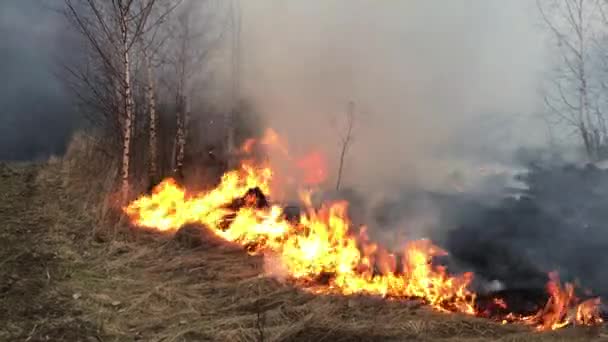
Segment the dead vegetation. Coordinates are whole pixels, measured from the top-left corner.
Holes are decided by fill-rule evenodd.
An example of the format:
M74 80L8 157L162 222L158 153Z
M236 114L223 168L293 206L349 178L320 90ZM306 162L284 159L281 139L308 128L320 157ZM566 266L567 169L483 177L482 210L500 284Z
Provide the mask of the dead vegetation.
M0 340L55 341L395 341L560 341L608 340L605 328L569 328L553 333L535 333L526 327L501 324L460 315L438 313L419 303L391 301L367 297L317 296L263 275L263 258L249 256L243 250L219 242L204 234L200 245L148 232L132 230L118 220L108 229L110 222L102 218L113 212L112 202L105 199L104 194L112 193L107 185L115 174L95 171L101 165L93 165L90 146L81 141L70 149L65 160L54 160L45 165L3 166L1 214L7 228L2 230L3 242L0 266L2 297L0 304Z

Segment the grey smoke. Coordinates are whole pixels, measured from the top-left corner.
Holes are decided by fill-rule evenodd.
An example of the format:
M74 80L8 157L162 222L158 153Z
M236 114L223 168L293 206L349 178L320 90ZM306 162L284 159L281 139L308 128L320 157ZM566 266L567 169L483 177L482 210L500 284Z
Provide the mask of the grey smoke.
M525 193L530 185L517 180L514 176L527 170L531 161L541 162L554 156L546 153L547 129L539 114L544 111L542 86L555 61L550 38L533 1L374 1L356 0L330 1L294 1L261 0L241 2L243 17L243 89L269 124L285 135L295 149L319 148L329 155L334 178L339 151L338 136L331 122L343 117L349 101L357 103L357 121L354 144L347 158L345 188L339 192L328 190L321 197L328 199L345 198L351 203L351 215L355 224L365 223L372 228L372 235L390 247L398 249L401 239L429 237L452 251L454 269L476 271L480 278L501 283L508 287L543 287L548 272L557 268L570 280L578 278L596 291L604 289L608 279L600 274L606 259L602 257L601 246L608 246L608 235L602 233L602 212L590 209L581 214L577 208L606 198L595 198L586 190L577 191L577 201L568 200L575 189L584 189L585 174L560 175L559 164L547 166L558 174L545 186L557 190L551 193ZM508 195L523 192L525 196L520 199ZM594 182L605 183L603 177L594 177Z
M0 83L0 160L18 160L42 158L51 154L61 154L73 129L77 124L77 117L64 87L56 76L58 58L71 54L64 43L63 38L66 34L62 16L50 8L42 1L30 0L4 1L0 3L0 71L2 79Z
M354 144L347 160L346 183L363 189L390 188L400 184L442 187L446 177L456 169L474 178L471 174L482 163L511 163L513 151L518 147L545 143L545 134L542 124L535 115L543 108L539 90L546 65L546 37L539 23L534 3L527 1L389 1L383 2L358 0L328 1L263 1L241 1L243 21L243 66L242 73L244 90L273 127L287 135L292 145L304 149L311 147L324 149L333 162L332 169L334 176L339 146L332 120L342 119L350 99L357 104L357 121Z

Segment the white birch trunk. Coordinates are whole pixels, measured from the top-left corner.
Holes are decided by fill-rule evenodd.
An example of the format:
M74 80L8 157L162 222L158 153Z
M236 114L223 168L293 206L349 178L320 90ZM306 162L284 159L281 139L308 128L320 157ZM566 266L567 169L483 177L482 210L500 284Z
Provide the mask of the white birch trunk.
M124 202L128 201L129 191L130 161L130 155L131 141L133 129L133 100L131 90L130 59L128 48L128 36L125 19L123 17L123 45L124 80L125 124L123 130L124 135L123 138L122 165L122 193Z
M147 55L144 55L147 72L147 91L148 99L149 121L149 173L150 181L154 186L157 181L158 173L158 168L157 163L158 159L157 136L156 100L155 95L155 85L153 72L150 59Z
M186 134L185 130L186 106L186 99L182 95L179 99L178 109L176 115L177 124L176 137L176 149L175 170L175 174L180 177L182 176L184 155L185 155Z

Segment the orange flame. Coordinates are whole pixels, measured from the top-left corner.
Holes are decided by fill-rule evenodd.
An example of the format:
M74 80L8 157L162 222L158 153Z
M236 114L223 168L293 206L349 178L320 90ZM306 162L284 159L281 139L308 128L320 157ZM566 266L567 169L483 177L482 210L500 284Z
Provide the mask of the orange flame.
M327 178L327 163L324 155L319 152L315 151L308 154L301 158L296 162L296 166L301 170L304 175L304 183L307 185L317 185L323 183Z
M213 226L219 222L223 216L231 212L221 206L228 203L234 199L243 196L249 189L258 187L265 193L269 193L272 171L268 168L260 168L247 164L243 164L241 169L224 174L219 185L209 192L188 196L185 190L179 187L173 179L168 179L159 184L153 191L153 196L144 196L131 203L125 210L133 222L139 226L152 228L161 231L175 231L184 224L197 222Z
M444 267L432 265L432 258L448 254L428 240L409 241L399 254L392 254L369 240L365 226L356 235L347 214L347 202L326 203L316 210L311 206L310 193L302 192L302 201L307 206L298 223L285 219L281 206L256 207L257 198L249 190L258 188L263 194L269 194L273 173L270 168L243 163L240 169L226 173L217 187L203 193L189 194L171 179L166 180L154 189L152 195L140 197L124 209L134 225L173 233L186 223L199 223L226 241L246 246L251 253L264 253L274 256L282 270L296 283L315 293L364 294L396 298L420 298L439 310L476 315L475 293L467 289L473 278L473 273L450 276ZM553 330L572 323L585 325L602 323L599 313L599 298L577 303L572 284L561 286L556 274L551 274L548 290L551 297L545 307L535 316L523 317L508 313L502 322L523 321L537 326L539 330ZM506 309L505 301L495 301L496 305ZM237 207L231 205L236 200L241 200L241 205Z
M556 330L571 324L578 325L595 325L603 322L599 310L601 302L599 298L594 298L584 301L579 304L579 300L574 294L574 286L570 283L561 284L557 273L552 271L549 275L550 280L547 285L547 290L550 296L544 308L539 311L536 315L522 319L530 324L536 325L538 331Z
M281 152L282 154L287 155L289 154L287 144L285 140L273 129L269 128L266 131L260 142L260 144L271 147Z
M281 264L295 281L315 284L316 280L324 275L330 276L327 284L311 288L314 292L352 294L360 293L400 298L417 297L425 299L433 306L446 310L474 313L474 294L467 290L473 274L465 274L459 277L449 277L444 268L432 266L431 261L435 256L446 255L445 251L435 246L429 240L411 241L404 249L400 259L372 243L353 234L347 214L347 202L328 203L316 210L309 206L296 224L283 218L281 206L258 209L248 205L234 211L226 205L245 195L249 189L257 187L267 194L272 174L271 169L259 168L244 164L241 170L226 173L217 187L207 192L190 196L172 180L165 181L156 188L151 196L143 196L124 209L134 224L167 232L174 232L186 223L200 223L225 240L248 246L252 253L271 253L277 256ZM225 229L223 223L225 217L232 217L229 228ZM401 263L403 270L398 273L397 260Z
M246 140L241 147L241 152L248 154L252 153L254 145L255 145L256 141L255 139L251 138L250 138Z

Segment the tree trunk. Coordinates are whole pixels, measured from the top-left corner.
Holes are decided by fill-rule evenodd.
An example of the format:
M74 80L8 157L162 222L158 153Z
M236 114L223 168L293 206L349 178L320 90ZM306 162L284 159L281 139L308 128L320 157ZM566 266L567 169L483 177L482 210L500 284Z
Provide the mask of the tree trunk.
M234 119L236 115L236 108L234 108L229 114L226 120L227 131L226 140L226 154L225 158L227 165L228 170L235 168L235 163L234 159L235 151L235 121Z
M128 48L128 35L126 25L126 23L123 23L123 44L124 82L125 123L123 133L122 170L122 190L123 202L128 201L129 191L130 161L130 155L131 141L133 129L133 101L131 89L130 58Z
M180 96L178 99L178 109L176 115L177 124L176 135L176 143L175 164L175 168L174 172L176 177L181 178L183 177L183 163L185 154L186 134L185 130L186 122L186 104L186 100L184 96Z
M587 130L585 125L583 124L582 123L580 129L585 151L590 161L593 161L593 151L590 139L589 133Z
M149 121L149 173L150 183L153 187L158 181L158 156L157 133L156 103L155 94L155 85L153 72L150 59L147 55L144 55L147 72L147 91L148 99Z

